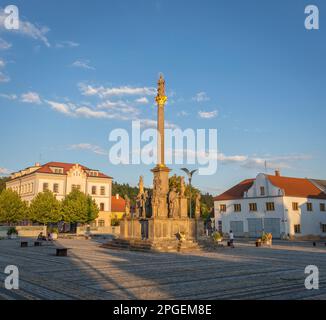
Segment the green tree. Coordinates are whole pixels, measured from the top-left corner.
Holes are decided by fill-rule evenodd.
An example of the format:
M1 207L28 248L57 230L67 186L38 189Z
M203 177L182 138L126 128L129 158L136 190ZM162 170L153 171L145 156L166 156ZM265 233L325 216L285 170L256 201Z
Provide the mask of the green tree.
M29 218L28 215L28 208L26 202L22 201L20 197L17 192L15 192L10 189L6 189L1 192L0 197L0 222L9 223L16 223Z
M44 191L46 192L38 193L37 195L32 201L29 208L30 214L30 219L37 222L44 224L52 223L56 223L62 220L62 216L61 203L56 198L54 194L50 191Z
M63 218L65 222L72 223L84 223L82 224L88 223L94 220L98 217L99 209L95 201L88 194L87 196L83 193L78 190L73 190L70 194L66 196L62 203Z
M5 188L6 190L6 182L7 182L11 179L8 177L0 177L0 194Z

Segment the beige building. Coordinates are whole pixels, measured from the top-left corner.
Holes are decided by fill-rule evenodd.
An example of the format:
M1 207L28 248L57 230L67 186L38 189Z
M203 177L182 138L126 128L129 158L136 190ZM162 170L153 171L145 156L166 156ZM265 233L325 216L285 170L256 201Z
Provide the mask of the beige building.
M37 194L46 190L52 191L56 196L58 200L61 200L74 189L77 189L92 197L96 202L100 210L99 216L95 224L105 227L110 225L111 200L112 186L112 178L96 170L88 168L79 164L64 163L58 162L50 162L43 165L37 163L33 166L11 174L11 180L6 183L6 188L9 188L18 193L22 199L30 203Z

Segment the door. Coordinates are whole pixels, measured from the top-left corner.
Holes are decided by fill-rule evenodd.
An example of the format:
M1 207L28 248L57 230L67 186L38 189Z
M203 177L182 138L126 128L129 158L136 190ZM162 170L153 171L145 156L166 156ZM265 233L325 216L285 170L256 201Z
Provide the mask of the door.
M272 233L273 238L280 238L280 219L278 218L265 218L264 221L264 231L267 233Z
M262 219L260 218L249 218L251 219L247 219L248 223L248 228L249 236L254 238L261 237L262 233L263 227Z
M232 230L234 235L234 236L239 237L243 237L244 229L243 221L230 221L230 230Z

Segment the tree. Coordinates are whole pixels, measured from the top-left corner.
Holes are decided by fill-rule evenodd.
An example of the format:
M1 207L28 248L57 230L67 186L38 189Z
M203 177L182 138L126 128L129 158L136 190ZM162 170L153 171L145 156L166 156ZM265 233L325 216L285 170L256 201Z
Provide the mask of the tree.
M42 193L38 193L36 197L32 201L29 208L30 212L30 219L37 222L44 224L52 223L56 223L62 220L62 216L61 203L56 198L54 194L50 191L46 191Z
M95 201L88 194L87 196L83 193L76 189L72 191L69 195L66 196L62 203L63 219L65 222L72 223L84 223L82 224L88 223L94 220L98 217L99 209Z
M11 179L8 177L0 177L0 194L5 188L6 190L6 182L7 182Z
M0 197L0 222L11 223L16 223L26 219L28 219L28 210L26 202L23 202L17 192L15 192L10 189L6 189L1 192Z
M138 187L132 187L128 184L120 184L116 182L113 182L112 187L112 195L118 194L123 197L125 197L126 194L128 196L131 202L131 205L134 206L135 204L135 200L139 191Z

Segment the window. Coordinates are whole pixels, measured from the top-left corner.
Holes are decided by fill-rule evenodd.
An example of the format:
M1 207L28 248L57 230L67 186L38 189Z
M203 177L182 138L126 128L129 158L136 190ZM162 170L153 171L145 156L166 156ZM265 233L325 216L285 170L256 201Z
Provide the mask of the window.
M263 196L265 195L265 187L261 186L260 189L260 195Z
M312 203L308 202L307 203L307 211L312 212L313 211L313 207Z
M218 220L218 232L222 233L222 221L220 220Z
M103 186L101 186L100 193L101 191L101 195L105 195L105 187Z
M321 212L325 212L326 210L325 203L320 203L320 210Z
M101 227L105 227L105 221L103 220L99 220L98 222L98 226Z
M266 202L266 211L275 211L275 207L274 202Z
M104 203L100 203L100 211L104 211L105 210L105 206Z
M56 183L54 184L53 185L53 192L55 193L59 193L59 185L60 184Z
M296 234L300 234L301 232L301 225L300 224L296 224L295 226L294 224L294 231Z
M226 212L226 205L225 204L221 204L220 207L220 212Z
M81 190L81 186L79 185L74 185L73 183L72 188L72 190Z
M323 233L326 233L326 224L321 224L321 229Z
M62 174L63 173L63 169L61 168L55 168L54 171L54 173L58 174Z
M43 183L43 192L47 191L48 189L49 188L48 183Z
M237 212L241 212L241 204L234 204L234 211Z
M298 211L299 210L299 206L297 202L292 202L292 210L294 211Z
M96 186L92 186L92 195L96 195L96 190L97 192L96 188L97 190Z
M254 212L258 211L257 210L257 203L249 203L249 211Z

